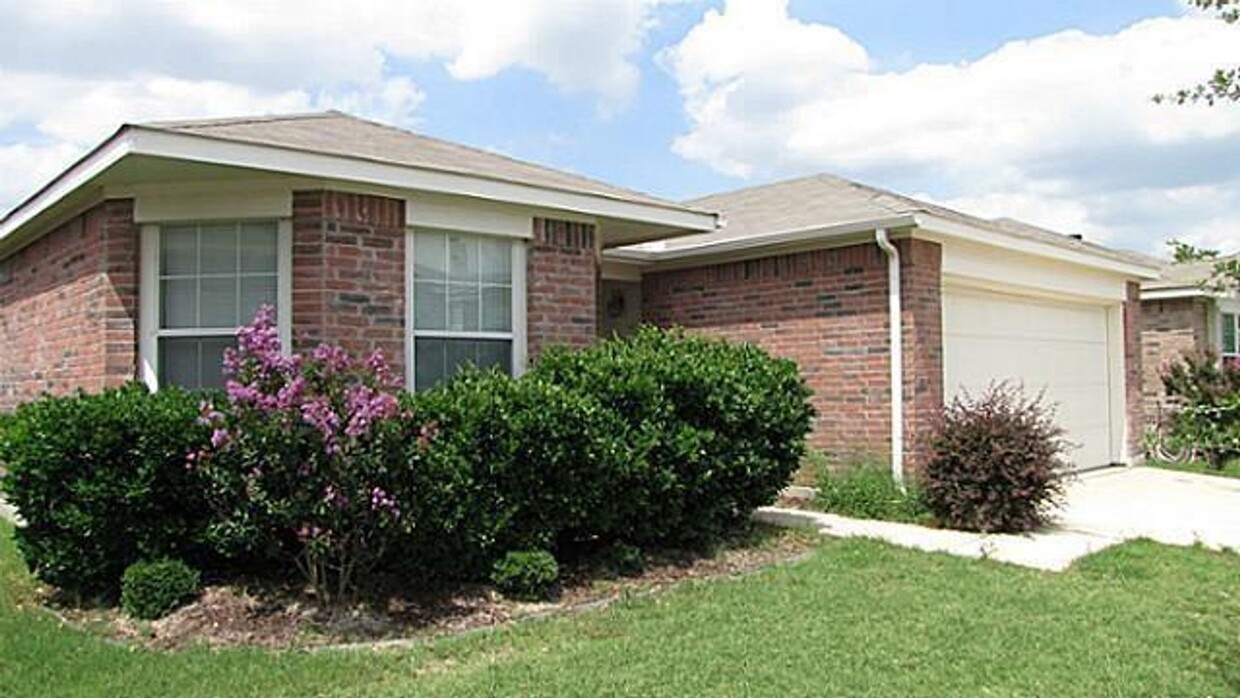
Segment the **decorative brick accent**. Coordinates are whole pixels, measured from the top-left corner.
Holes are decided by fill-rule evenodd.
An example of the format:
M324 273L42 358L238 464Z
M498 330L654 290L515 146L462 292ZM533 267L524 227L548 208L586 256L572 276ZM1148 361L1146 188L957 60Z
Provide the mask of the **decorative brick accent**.
M93 392L124 383L136 375L139 263L139 229L133 220L133 201L125 199L106 201L69 220L1 262L6 269L0 280L0 410L8 410L43 393L64 394L80 389Z
M293 192L293 308L292 323L295 349L305 351L322 342L337 344L355 354L381 349L396 373L402 376L405 370L405 202L399 199L323 190Z
M1199 297L1158 300L1148 300L1141 303L1142 324L1140 335L1141 357L1141 390L1145 424L1150 424L1157 420L1161 410L1165 410L1168 400L1161 379L1162 372L1171 362L1182 356L1208 350L1210 343L1207 323L1210 307L1208 299Z
M795 360L814 393L812 401L818 412L810 443L837 455L869 454L886 458L890 451L890 359L887 258L874 243L804 252L647 274L643 280L643 314L645 321L664 326L676 325L733 340L755 343L776 355ZM939 413L942 403L942 379L940 249L934 242L901 240L903 317L905 350L907 468L915 467L921 460L924 433Z
M529 360L535 361L544 348L551 345L583 347L595 342L597 331L596 302L598 279L595 226L587 223L535 218L533 222L533 238L528 249L527 261L527 343Z

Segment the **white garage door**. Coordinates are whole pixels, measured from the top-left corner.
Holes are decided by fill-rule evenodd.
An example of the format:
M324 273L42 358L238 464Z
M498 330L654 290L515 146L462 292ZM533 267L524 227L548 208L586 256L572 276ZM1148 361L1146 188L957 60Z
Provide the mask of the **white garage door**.
M963 388L976 395L995 380L1012 379L1022 382L1029 394L1044 389L1048 402L1055 404L1057 421L1068 430L1068 439L1080 445L1067 456L1077 469L1106 465L1111 459L1111 410L1108 357L1108 322L1106 306L1065 303L950 287L944 293L943 312L945 389L949 400Z

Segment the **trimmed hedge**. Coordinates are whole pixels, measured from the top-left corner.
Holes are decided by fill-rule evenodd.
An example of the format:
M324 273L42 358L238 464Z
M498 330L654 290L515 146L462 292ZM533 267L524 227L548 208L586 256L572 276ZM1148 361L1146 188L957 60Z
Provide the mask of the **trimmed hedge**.
M541 601L553 598L556 594L559 576L559 568L553 554L542 550L509 552L495 563L490 580L501 593L511 598L527 601Z
M200 573L179 560L162 559L150 561L142 561L132 564L125 570L122 580L122 607L130 617L142 620L155 620L163 617L197 597L200 592Z
M346 451L355 468L373 474L382 490L354 508L366 516L379 503L399 513L399 526L385 528L383 554L372 570L426 583L449 578L485 579L501 557L513 550L583 551L623 542L627 546L621 568L640 567L640 545L707 543L746 518L753 508L771 502L799 465L812 415L808 391L793 362L772 358L756 348L646 328L631 338L606 342L583 351L550 350L533 370L516 379L498 373L468 370L438 389L399 396L399 409L368 435L366 445ZM137 384L98 395L43 399L19 409L0 442L0 458L12 471L3 486L31 525L18 533L18 543L34 571L47 582L78 593L116 594L124 568L140 560L176 557L209 571L257 558L295 576L290 521L276 532L256 508L207 506L232 492L264 497L271 489L253 489L259 469L266 479L283 441L256 428L250 436L228 432L220 440L254 445L251 464L236 464L240 479L206 479L207 466L186 467L187 453L201 454L212 434L196 397L171 389L154 395ZM338 501L346 471L304 491L305 507L332 507L331 516L353 515ZM249 429L240 421L228 429Z
M7 472L2 484L6 496L28 524L15 530L16 543L32 570L43 580L74 594L116 597L123 571L137 560L169 556L193 560L203 557L202 535L208 516L199 481L186 467L186 454L206 443L209 431L197 423L199 398L175 388L152 394L136 383L97 394L45 398L20 406L0 436L0 460Z

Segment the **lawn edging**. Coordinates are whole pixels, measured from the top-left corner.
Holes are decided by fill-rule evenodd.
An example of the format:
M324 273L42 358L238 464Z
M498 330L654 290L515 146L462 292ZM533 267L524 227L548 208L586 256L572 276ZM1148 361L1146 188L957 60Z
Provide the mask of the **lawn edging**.
M816 529L821 535L838 538L860 537L880 540L902 547L977 559L989 559L1030 568L1057 572L1065 570L1079 558L1122 542L1119 538L1055 528L1031 534L988 534L933 528L911 524L869 519L858 519L817 511L770 506L757 509L753 515L754 520L772 525Z

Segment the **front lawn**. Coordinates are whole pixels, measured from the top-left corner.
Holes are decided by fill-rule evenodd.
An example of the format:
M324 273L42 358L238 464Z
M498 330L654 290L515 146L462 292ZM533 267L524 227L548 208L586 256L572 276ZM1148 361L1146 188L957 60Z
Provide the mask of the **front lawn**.
M196 649L169 655L112 644L63 625L32 605L32 585L11 543L9 525L0 526L0 696L390 695L927 695L1234 695L1240 691L1240 608L1240 556L1138 542L1109 550L1060 575L904 550L860 539L827 543L806 562L773 568L740 579L692 584L668 593L627 601L604 610L447 639L404 650L320 653Z

